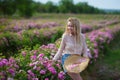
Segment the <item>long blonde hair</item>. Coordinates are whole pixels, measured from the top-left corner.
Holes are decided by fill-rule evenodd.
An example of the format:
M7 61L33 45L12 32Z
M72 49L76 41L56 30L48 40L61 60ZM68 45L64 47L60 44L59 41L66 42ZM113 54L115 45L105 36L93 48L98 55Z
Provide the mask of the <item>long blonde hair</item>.
M75 39L77 44L81 44L81 31L80 22L77 18L73 17L71 17L67 19L67 22L71 22L73 26L73 30L75 31ZM66 24L66 28L65 33L68 33L69 35L69 32Z

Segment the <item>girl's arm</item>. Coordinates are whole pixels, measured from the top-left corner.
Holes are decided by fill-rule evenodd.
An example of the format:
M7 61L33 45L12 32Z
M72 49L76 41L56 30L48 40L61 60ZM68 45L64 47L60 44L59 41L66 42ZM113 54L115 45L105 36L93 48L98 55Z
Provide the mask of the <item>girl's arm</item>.
M59 59L62 55L62 53L65 48L65 33L64 35L63 33L62 38L59 49L58 50L53 59L55 61Z

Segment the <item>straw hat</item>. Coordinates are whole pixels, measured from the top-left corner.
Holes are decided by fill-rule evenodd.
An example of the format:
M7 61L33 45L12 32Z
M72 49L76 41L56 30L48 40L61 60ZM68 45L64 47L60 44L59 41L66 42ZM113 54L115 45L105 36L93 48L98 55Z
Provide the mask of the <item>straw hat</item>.
M64 63L64 67L67 72L78 73L83 71L87 66L90 60L89 58L78 56L80 55L72 55L70 56L66 59Z

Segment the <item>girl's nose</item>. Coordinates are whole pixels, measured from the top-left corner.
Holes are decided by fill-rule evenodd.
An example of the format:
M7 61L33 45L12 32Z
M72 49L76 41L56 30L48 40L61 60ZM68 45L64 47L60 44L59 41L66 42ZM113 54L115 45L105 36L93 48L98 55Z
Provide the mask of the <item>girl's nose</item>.
M74 29L72 27L68 27L68 29Z

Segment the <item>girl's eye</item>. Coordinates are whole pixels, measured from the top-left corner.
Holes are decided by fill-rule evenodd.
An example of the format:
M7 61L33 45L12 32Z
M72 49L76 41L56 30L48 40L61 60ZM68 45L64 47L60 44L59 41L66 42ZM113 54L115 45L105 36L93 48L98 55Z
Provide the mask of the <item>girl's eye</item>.
M68 25L68 27L74 27L72 25Z

